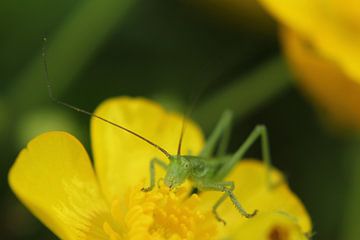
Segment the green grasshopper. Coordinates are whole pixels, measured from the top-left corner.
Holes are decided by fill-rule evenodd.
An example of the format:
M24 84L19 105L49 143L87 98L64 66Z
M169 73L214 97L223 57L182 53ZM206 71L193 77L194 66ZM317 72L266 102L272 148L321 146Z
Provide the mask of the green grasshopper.
M82 113L101 120L123 130L148 143L163 153L169 159L169 164L157 158L150 160L150 187L140 189L145 192L150 191L155 187L155 163L167 171L164 180L165 185L171 189L178 187L188 179L193 183L193 187L201 191L218 191L224 193L214 205L212 211L218 221L222 222L225 226L226 222L218 214L217 209L228 196L240 214L249 219L257 214L257 209L250 214L242 207L233 192L235 187L234 181L223 181L223 180L258 138L261 137L263 159L267 167L266 177L268 185L270 186L270 159L269 146L266 127L262 125L258 125L233 155L227 155L225 154L230 134L230 125L232 118L232 113L229 111L224 112L219 122L207 141L205 146L198 156L180 154L183 131L179 142L177 154L173 156L163 148L148 139L133 131L102 117L69 104L58 100L53 97L49 84L49 97L55 102ZM220 141L216 155L212 156L215 148L218 141Z
M155 163L167 171L164 181L165 185L171 189L178 187L188 179L193 183L193 187L200 191L216 191L224 193L213 206L212 211L217 220L225 224L227 223L219 216L217 210L227 197L230 199L242 216L249 218L256 216L257 210L250 213L245 210L237 199L233 192L235 188L234 182L223 180L239 161L243 158L245 154L258 138L261 138L262 154L264 162L267 167L266 176L266 180L269 187L271 187L270 176L271 162L267 130L265 126L261 125L256 126L249 136L233 155L225 154L229 140L233 115L231 111L225 111L217 125L206 142L206 144L198 156L188 155L181 155L181 148L184 131L184 121L182 128L176 156L171 154L163 148L148 139L133 131L127 128L95 114L59 100L54 97L49 78L45 49L45 46L42 53L49 98L56 103L76 111L101 120L122 130L127 132L151 145L164 154L169 161L169 164L159 159L155 158L150 161L150 187L140 189L145 192L150 191L155 187ZM213 153L217 149L216 154Z
M268 186L271 187L270 176L270 170L271 162L267 130L265 126L261 125L256 126L249 136L233 155L226 155L226 149L229 141L230 133L230 128L233 115L231 111L225 111L217 125L206 142L206 144L198 156L188 155L180 155L183 130L182 131L178 146L178 150L176 155L172 155L158 145L149 143L161 151L169 160L169 164L157 158L151 160L150 165L150 186L141 190L144 191L151 191L155 185L155 163L167 171L164 180L165 185L171 189L178 187L188 179L193 183L193 187L201 191L218 191L224 193L214 205L212 210L217 220L225 224L227 223L219 216L217 210L226 198L230 198L232 202L241 215L249 219L257 214L257 209L250 213L245 210L237 199L233 192L235 187L234 182L223 180L238 162L243 158L245 154L258 138L261 138L262 153L265 164L267 166L266 177ZM213 155L218 143L216 155Z

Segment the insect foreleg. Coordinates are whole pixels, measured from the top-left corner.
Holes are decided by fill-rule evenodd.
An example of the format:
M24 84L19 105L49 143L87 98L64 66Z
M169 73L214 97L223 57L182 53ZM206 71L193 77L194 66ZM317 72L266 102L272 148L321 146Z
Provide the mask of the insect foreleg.
M220 182L218 183L203 183L199 185L199 189L204 191L208 190L215 191L220 191L225 193L218 199L218 200L213 207L212 211L218 221L222 222L225 226L226 222L219 215L217 211L218 207L222 204L227 197L229 197L238 211L240 212L240 214L247 218L251 218L257 213L257 209L252 213L248 213L242 206L235 196L233 192L235 186L233 182Z
M221 142L220 143L217 154L221 156L225 154L230 134L230 130L231 122L233 117L233 113L229 110L226 110L222 115L218 123L208 139L207 140L206 144L202 150L202 151L199 156L206 157L210 157L213 153L216 145L220 138L222 138Z
M270 154L270 149L266 127L262 125L258 125L251 133L243 144L239 148L230 159L229 161L225 163L217 173L215 177L216 181L217 180L223 179L233 168L238 161L242 159L244 155L259 137L261 138L262 157L267 169L266 172L266 181L269 187L273 186L270 179L271 161Z
M166 170L167 168L167 164L163 161L159 159L155 158L151 160L150 165L150 185L151 186L140 189L145 192L151 191L154 188L155 184L155 164L157 164L161 167Z

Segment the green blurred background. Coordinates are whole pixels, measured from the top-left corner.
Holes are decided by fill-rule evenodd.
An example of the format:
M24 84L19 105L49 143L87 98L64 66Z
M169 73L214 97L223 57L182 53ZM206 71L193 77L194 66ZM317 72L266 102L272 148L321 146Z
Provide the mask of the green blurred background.
M167 0L123 0L51 1L41 0L25 1L0 1L0 148L0 174L1 180L0 191L0 239L57 239L24 208L10 191L7 181L7 173L21 148L31 139L39 133L50 130L66 130L78 137L89 149L89 117L77 113L52 103L48 98L41 55L42 39L46 35L48 39L47 51L49 70L56 96L70 103L91 111L104 99L118 95L144 96L158 101L171 110L186 112L195 96L200 95L192 116L208 134L224 108L233 109L236 114L231 147L233 151L242 142L256 124L266 124L269 130L274 164L284 172L292 188L303 201L312 217L316 239L359 239L355 220L358 209L350 209L356 198L356 174L352 174L355 161L360 155L354 137L340 137L328 128L310 102L305 99L296 87L278 46L276 25L254 1L243 1L238 8L230 10L213 1ZM248 157L260 157L259 146L255 146ZM346 234L353 231L353 235Z

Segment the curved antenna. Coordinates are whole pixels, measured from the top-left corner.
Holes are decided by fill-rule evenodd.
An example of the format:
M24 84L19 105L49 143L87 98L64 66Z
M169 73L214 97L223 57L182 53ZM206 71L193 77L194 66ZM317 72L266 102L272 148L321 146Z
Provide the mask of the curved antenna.
M133 131L126 128L107 119L90 112L77 107L65 102L61 101L54 97L51 85L50 83L49 74L46 56L46 48L47 38L45 37L43 38L44 44L42 50L42 54L44 67L45 71L45 76L47 83L48 93L49 97L52 101L56 103L64 106L73 110L90 116L101 120L112 125L129 133L135 136L151 145L163 153L166 157L170 159L171 155L164 149L158 145L146 138Z
M180 136L178 144L177 155L180 156L181 154L181 150L183 138L185 132L186 126L187 121L186 120L192 113L195 107L197 102L201 95L201 91L199 95L198 93L193 100L191 106L185 115L183 116L182 125Z
M183 137L185 130L186 120L186 116L184 115L182 120L182 124L180 136L178 144L177 155L178 156L182 155L181 154L181 149L182 145Z
M198 94L192 96L193 99L192 104L190 109L184 117L183 119L182 126L182 127L179 140L178 145L177 155L179 156L181 152L183 137L185 130L186 121L186 117L189 117L194 109L196 104L201 96L205 93L210 86L210 83L215 82L215 80L218 80L224 77L224 74L220 74L213 71L211 72L210 70L210 76L214 75L215 74L220 76L218 76L209 82L208 82L201 84L198 91L194 91ZM203 72L209 73L209 66L205 66L200 72L202 73ZM217 65L224 61L223 60L224 56L222 56L220 60L219 58L217 61Z

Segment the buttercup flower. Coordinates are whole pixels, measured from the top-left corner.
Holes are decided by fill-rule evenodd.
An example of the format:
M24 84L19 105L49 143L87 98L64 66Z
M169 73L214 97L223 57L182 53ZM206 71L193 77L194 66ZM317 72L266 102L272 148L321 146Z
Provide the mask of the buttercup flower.
M355 81L360 82L360 61L358 61L360 54L360 47L358 43L360 40L360 2L356 0L347 0L341 1L337 0L331 1L312 0L292 1L268 0L260 0L261 3L276 17L285 25L300 35L310 43L314 47L316 52L335 63Z
M306 233L311 233L311 221L301 202L289 189L278 170L272 171L272 179L280 184L270 190L265 181L265 168L261 162L253 160L242 160L227 177L236 183L235 194L247 210L258 209L258 215L249 219L242 217L227 199L219 210L219 214L228 222L226 226L217 221L210 210L222 193L204 192L197 194L191 194L191 185L187 183L177 189L171 191L158 180L158 186L148 193L140 190L149 184L149 162L153 157L163 158L162 154L151 146L129 134L94 118L91 124L91 132L94 163L94 169L86 152L80 142L68 133L62 132L50 132L42 134L31 141L25 149L21 151L9 174L9 184L20 200L52 231L61 239L108 239L112 240L127 239L240 239L271 240L306 239ZM107 100L96 109L96 114L127 127L152 140L170 152L175 154L182 120L181 116L167 112L155 103L145 99L121 97ZM204 143L201 130L189 120L183 142L183 153L198 154ZM156 168L158 177L162 177L165 173Z
M299 80L300 87L303 87L308 94L337 124L353 128L360 128L360 113L358 109L360 102L360 47L358 43L360 40L360 1L355 0L335 1L306 0L302 1L294 1L260 0L267 10L280 21L282 26L281 33L281 38L284 48L285 53Z
M359 109L360 103L360 83L352 80L334 62L328 61L315 52L314 49L309 46L307 42L299 36L293 31L284 28L281 33L284 51L299 80L298 84L305 90L308 95L328 117L335 125L360 129L360 113Z

